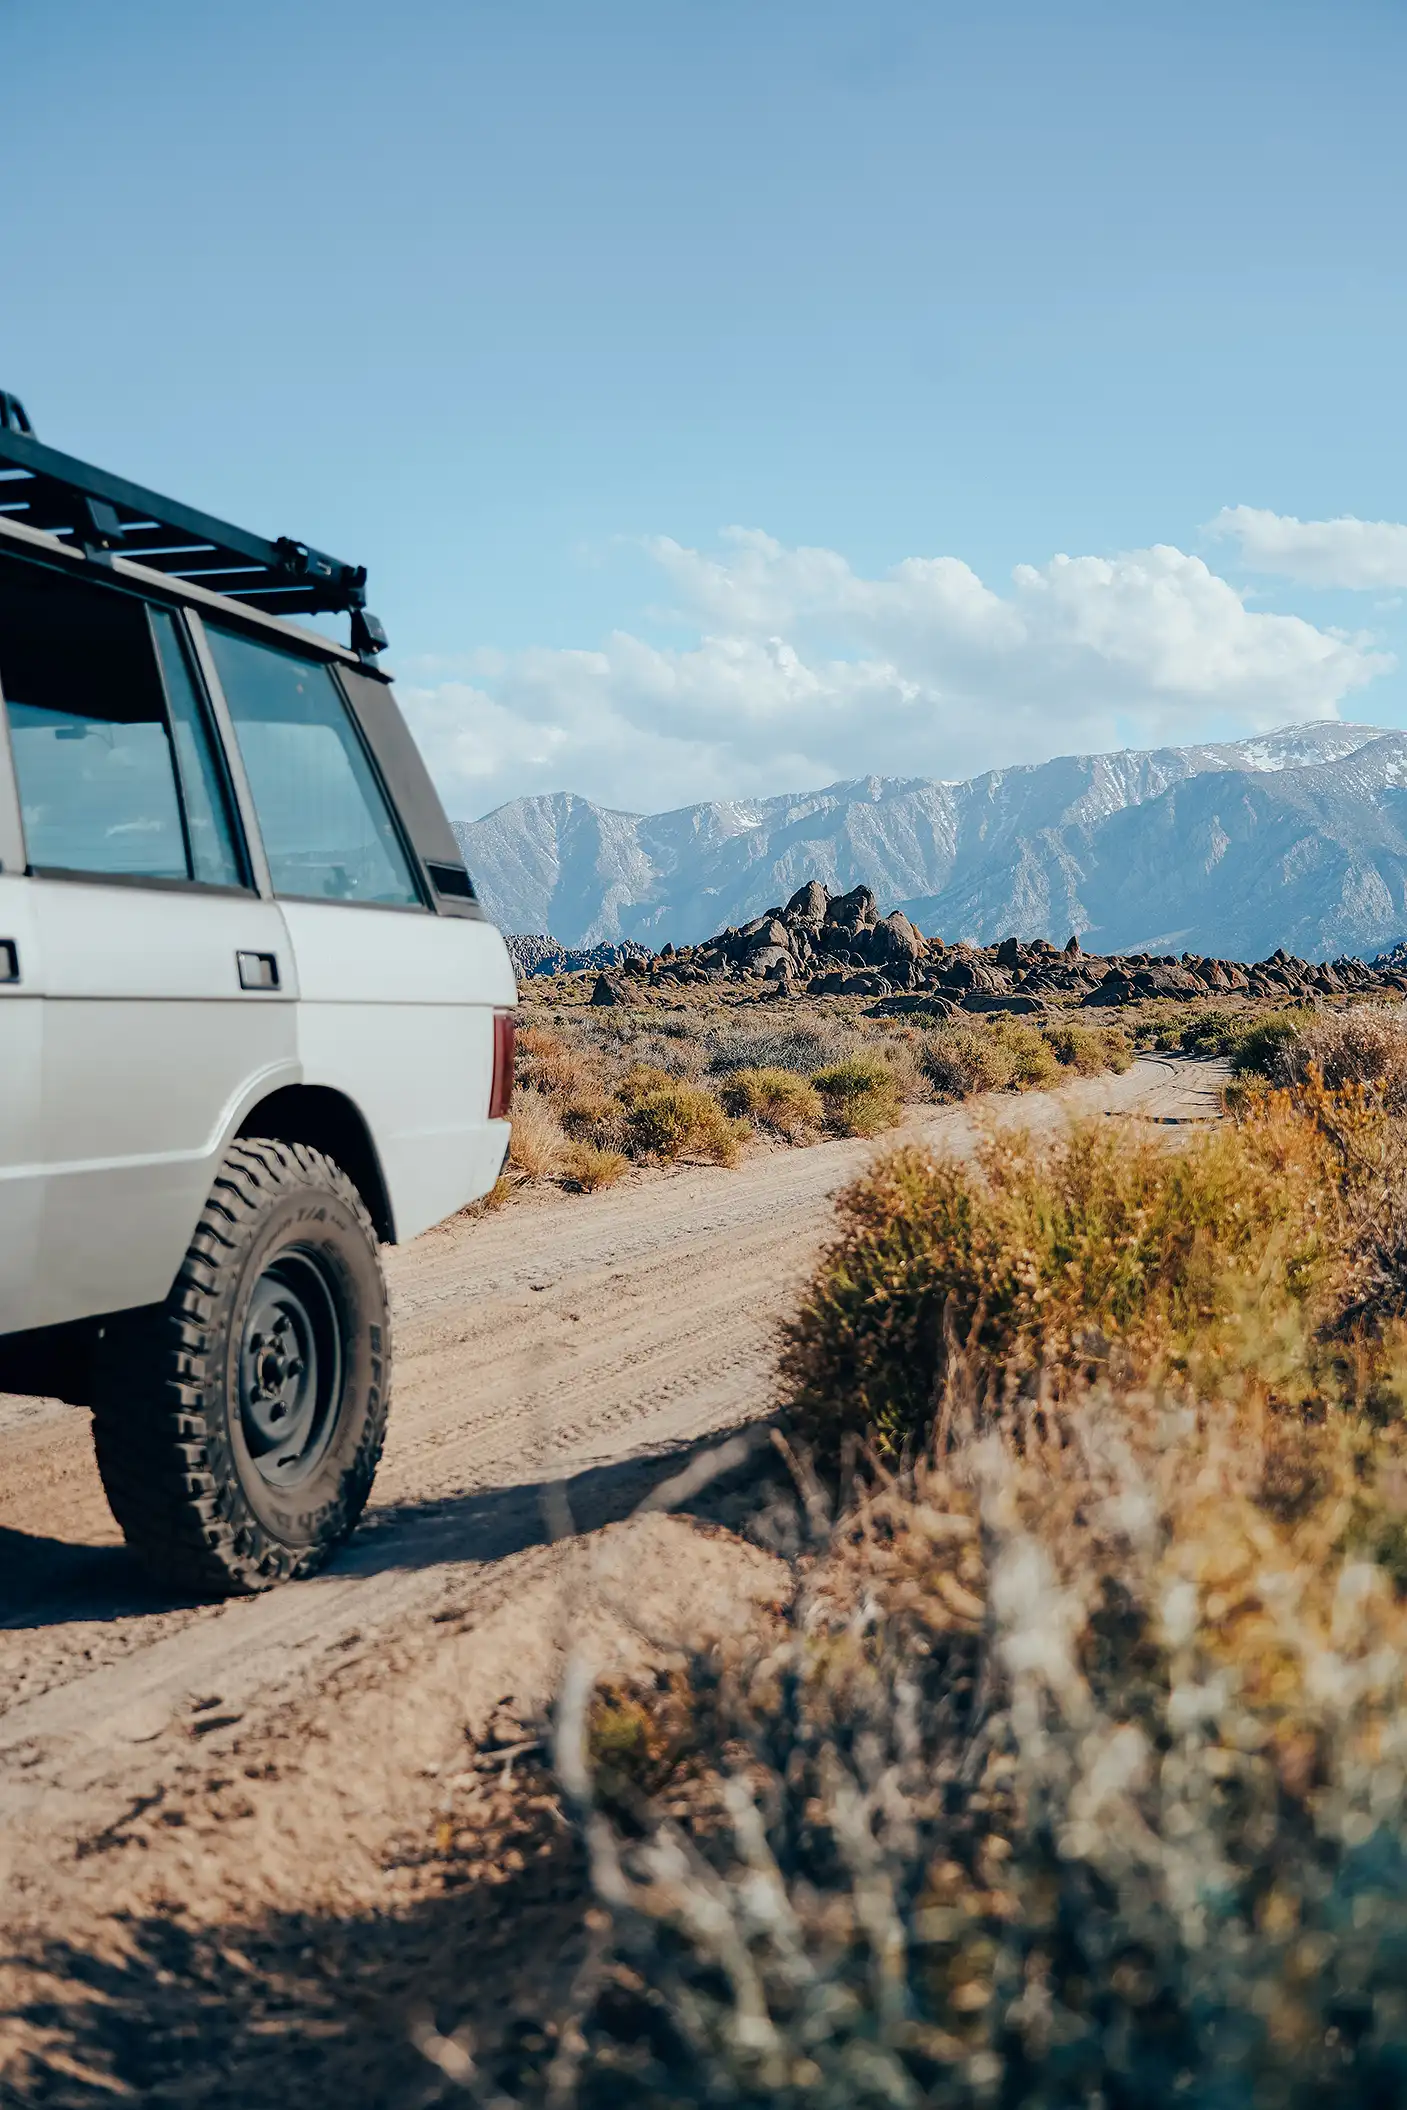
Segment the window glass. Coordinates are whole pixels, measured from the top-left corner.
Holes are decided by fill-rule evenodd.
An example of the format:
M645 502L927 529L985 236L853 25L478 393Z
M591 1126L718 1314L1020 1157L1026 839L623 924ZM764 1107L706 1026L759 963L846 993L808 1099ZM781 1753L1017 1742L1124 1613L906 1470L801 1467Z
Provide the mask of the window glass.
M245 883L222 766L210 733L204 701L195 681L175 619L168 610L152 608L150 616L164 682L185 807L193 878L205 884L236 887Z
M139 598L12 560L0 560L0 681L7 709L29 861L34 867L183 880L190 876L170 739L145 607Z
M328 667L207 624L209 642L237 735L276 894L380 905L421 906L421 898L391 817Z

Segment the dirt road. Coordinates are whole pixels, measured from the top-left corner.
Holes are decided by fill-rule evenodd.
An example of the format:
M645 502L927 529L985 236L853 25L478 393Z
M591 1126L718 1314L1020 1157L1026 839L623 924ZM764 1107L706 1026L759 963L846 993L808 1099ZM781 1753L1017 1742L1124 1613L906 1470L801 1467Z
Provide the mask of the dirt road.
M769 1592L778 1578L760 1551L724 1562L715 1539L664 1516L620 1523L688 1445L767 1411L775 1330L826 1233L831 1198L873 1146L837 1143L759 1154L738 1169L676 1168L592 1197L535 1196L488 1218L457 1221L388 1256L396 1311L396 1387L389 1444L368 1521L326 1575L261 1598L205 1607L164 1600L136 1577L103 1505L82 1412L0 1397L0 1921L23 1950L41 1925L50 1957L57 1927L74 1947L117 1940L114 1916L153 1910L248 1915L257 1896L305 1909L315 1863L320 1906L384 1910L396 1897L385 1844L398 1825L417 1822L450 1740L473 1736L507 1694L523 1709L542 1704L559 1660L563 1613L589 1594L609 1610L616 1653L648 1652L648 1638L683 1617L728 1619L730 1595ZM1220 1076L1205 1064L1141 1058L1128 1074L998 1104L1001 1117L1045 1127L1078 1112L1179 1123L1213 1118ZM990 1107L914 1114L911 1130L961 1144ZM577 1539L554 1546L544 1520L547 1486L563 1485Z

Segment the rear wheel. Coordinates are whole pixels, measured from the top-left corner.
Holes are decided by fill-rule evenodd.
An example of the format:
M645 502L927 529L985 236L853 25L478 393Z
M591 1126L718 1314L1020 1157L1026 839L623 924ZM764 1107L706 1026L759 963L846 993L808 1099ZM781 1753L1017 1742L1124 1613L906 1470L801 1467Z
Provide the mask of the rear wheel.
M106 1324L94 1382L94 1430L98 1464L110 1505L133 1551L162 1581L202 1595L250 1592L315 1570L355 1525L369 1494L383 1442L389 1398L390 1337L387 1299L375 1234L355 1186L329 1158L303 1145L245 1138L227 1156L166 1304Z

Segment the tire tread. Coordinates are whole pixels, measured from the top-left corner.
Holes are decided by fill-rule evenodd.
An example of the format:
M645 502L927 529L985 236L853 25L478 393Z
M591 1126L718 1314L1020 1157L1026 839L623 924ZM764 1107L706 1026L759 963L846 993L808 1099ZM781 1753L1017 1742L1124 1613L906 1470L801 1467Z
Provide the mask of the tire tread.
M248 1510L236 1523L229 1515L212 1457L212 1416L206 1388L222 1347L219 1307L224 1279L253 1241L268 1201L314 1187L331 1190L356 1219L374 1254L378 1244L368 1211L352 1181L332 1159L303 1144L251 1137L230 1146L166 1303L125 1315L107 1329L93 1408L95 1449L105 1492L130 1548L165 1582L196 1596L248 1594L316 1571L361 1515L383 1447L389 1398L389 1331L384 1343L379 1401L343 1481L337 1526L313 1547L290 1547L275 1539Z

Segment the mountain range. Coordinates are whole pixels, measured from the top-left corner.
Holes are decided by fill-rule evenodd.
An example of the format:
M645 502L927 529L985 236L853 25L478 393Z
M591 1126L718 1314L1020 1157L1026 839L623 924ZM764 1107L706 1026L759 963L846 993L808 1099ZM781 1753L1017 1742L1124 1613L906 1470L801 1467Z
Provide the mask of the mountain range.
M754 917L814 877L838 892L865 883L885 908L900 907L925 934L985 943L1010 935L1062 943L1073 931L1089 951L1199 952L1247 960L1282 948L1307 959L1378 952L1407 932L1407 733L1319 720L1242 741L1076 756L989 772L962 782L873 776L794 796L703 803L652 816L616 811L568 793L518 799L455 829L482 901L505 930L549 933L568 946L631 938L650 946L691 943Z

